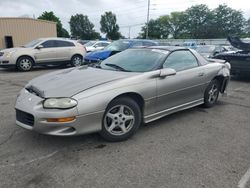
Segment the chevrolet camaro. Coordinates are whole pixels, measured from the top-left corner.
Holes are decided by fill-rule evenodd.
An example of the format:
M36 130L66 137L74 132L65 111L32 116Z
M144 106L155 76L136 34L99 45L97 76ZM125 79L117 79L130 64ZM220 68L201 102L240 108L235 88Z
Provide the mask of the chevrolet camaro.
M15 107L16 111L16 124L26 129L38 132L44 134L62 136L78 135L97 132L105 139L111 141L122 141L132 136L137 130L141 124L150 122L172 113L190 108L202 104L206 107L210 107L214 105L218 99L219 93L224 93L228 84L230 75L230 64L221 60L206 60L194 50L178 47L164 47L155 47L128 49L105 60L94 67L83 66L75 68L71 68L50 73L36 78L30 81L18 94Z

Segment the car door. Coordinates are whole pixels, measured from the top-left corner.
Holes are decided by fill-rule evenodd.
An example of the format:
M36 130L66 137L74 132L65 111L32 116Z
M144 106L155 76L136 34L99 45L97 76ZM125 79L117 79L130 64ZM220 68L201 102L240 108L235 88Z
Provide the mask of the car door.
M157 111L161 111L167 109L177 107L194 101L203 100L203 90L205 82L205 77L204 79L205 71L205 67L200 65L196 57L188 50L179 50L173 52L168 56L163 65L163 68L171 68L176 70L176 75L169 76L164 78L157 78Z
M74 43L69 41L57 40L56 41L56 49L57 61L69 61L74 54L73 54L75 47Z
M36 60L36 63L39 63L52 62L57 60L56 48L56 44L55 40L49 40L45 41L38 46L40 46L41 44L42 48L35 48L34 51L34 56Z

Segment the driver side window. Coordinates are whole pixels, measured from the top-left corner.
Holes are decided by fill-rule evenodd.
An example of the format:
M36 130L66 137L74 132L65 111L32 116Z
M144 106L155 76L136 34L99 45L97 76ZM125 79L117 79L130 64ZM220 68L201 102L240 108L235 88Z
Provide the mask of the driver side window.
M180 51L176 51L170 54L166 60L163 65L163 68L171 68L177 71L181 71L189 69L196 67L198 67L198 63L196 58L195 57L190 51L186 50L178 50Z
M56 44L57 43L53 40L49 40L44 42L40 45L43 45L44 48L52 48L57 47Z

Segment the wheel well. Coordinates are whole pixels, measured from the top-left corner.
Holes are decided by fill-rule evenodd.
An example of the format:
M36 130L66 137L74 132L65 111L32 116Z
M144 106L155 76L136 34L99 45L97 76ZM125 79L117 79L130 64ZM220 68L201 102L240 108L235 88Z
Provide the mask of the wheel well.
M35 65L35 61L31 56L27 55L21 55L21 56L17 58L16 63L17 65L17 61L18 62L20 58L24 57L28 57L31 58L33 65Z
M82 59L83 57L83 55L79 54L74 54L71 58L71 59L75 56L81 56Z
M131 92L127 92L129 93L124 93L115 97L112 101L118 98L124 97L128 97L132 99L138 104L140 109L142 113L142 117L143 117L144 109L144 103L145 105L143 97L139 94L137 93Z
M225 84L227 83L224 83L228 80L224 77L225 76L220 75L216 76L213 80L217 80L219 83L220 88L219 88L221 93L223 93L225 89Z

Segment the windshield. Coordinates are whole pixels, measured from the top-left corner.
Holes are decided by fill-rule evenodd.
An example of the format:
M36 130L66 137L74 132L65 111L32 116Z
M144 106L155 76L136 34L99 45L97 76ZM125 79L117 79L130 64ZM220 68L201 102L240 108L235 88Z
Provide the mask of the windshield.
M109 58L105 60L100 64L100 68L104 69L121 71L136 72L145 72L153 70L163 59L169 52L165 50L147 49L130 49L124 51Z
M113 42L104 48L104 50L115 51L122 51L128 48L129 48L130 42L125 40L120 40Z
M215 49L217 47L213 46L199 46L196 50L197 52L202 53L212 53Z
M42 41L43 40L39 40L38 38L38 40L34 40L30 42L23 46L23 47L27 48L31 48L36 46L36 45Z
M85 47L89 47L94 45L96 42L94 41L89 41L91 42L86 42L88 43L84 44Z

